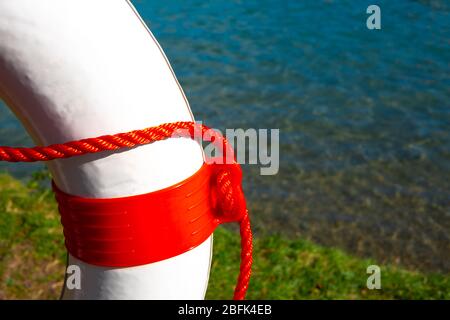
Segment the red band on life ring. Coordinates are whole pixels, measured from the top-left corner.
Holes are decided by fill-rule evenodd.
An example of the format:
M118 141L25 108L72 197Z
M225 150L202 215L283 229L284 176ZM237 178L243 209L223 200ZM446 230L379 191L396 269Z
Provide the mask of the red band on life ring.
M239 275L234 293L234 299L241 300L245 298L251 276L252 258L252 234L249 215L241 185L242 173L237 163L222 165L204 165L196 174L172 187L149 194L123 198L109 199L87 199L69 195L59 190L53 182L53 186L60 209L68 251L74 256L85 262L99 265L124 267L156 262L182 253L199 245L203 236L205 240L219 223L239 221L241 240L241 258ZM207 126L190 122L173 122L138 130L44 146L26 147L16 147L0 146L0 161L21 162L49 161L105 151L110 151L128 148L176 137L184 137L196 139L196 131L200 131L203 137L210 130ZM233 150L224 137L215 134L208 140L225 152L224 159L215 162L221 164L228 154L233 155ZM196 202L199 195L204 196L204 200ZM205 208L204 217L200 212L200 207ZM191 219L186 219L190 214L198 216ZM199 225L195 227L189 226L197 221ZM170 203L165 207L162 203ZM207 181L204 186L201 181Z
M58 205L65 236L65 243L69 253L80 260L93 265L113 267L129 267L156 262L176 256L194 248L204 242L220 223L240 221L245 210L245 200L241 187L242 174L238 164L205 164L199 170L187 179L168 188L145 194L120 198L102 199L84 198L67 194L62 191L53 183L53 188Z

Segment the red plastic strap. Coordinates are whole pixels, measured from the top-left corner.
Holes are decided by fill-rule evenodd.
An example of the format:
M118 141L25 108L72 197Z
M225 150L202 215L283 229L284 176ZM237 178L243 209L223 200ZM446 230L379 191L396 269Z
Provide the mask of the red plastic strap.
M181 254L196 247L205 241L219 224L226 222L240 222L245 211L245 202L240 187L235 189L233 199L235 208L228 208L230 203L220 201L224 198L219 194L217 179L224 174L231 173L235 181L233 186L240 186L241 175L240 168L237 164L228 165L204 164L201 169L189 178L168 188L145 194L120 198L102 199L83 198L63 193L53 182L53 187L59 207L64 231L66 247L73 256L89 264L114 267L128 267L156 262Z
M205 165L193 176L171 187L148 194L115 199L87 199L66 194L58 189L53 182L53 186L60 209L68 251L79 259L93 264L111 266L130 266L154 262L180 254L202 243L213 231L218 224L225 222L239 221L241 240L241 260L239 276L233 298L239 300L244 299L251 275L252 257L252 235L248 212L241 186L242 173L238 163L220 165ZM29 148L0 146L0 161L21 162L47 161L84 155L84 154L123 149L176 137L196 138L196 133L203 135L211 128L192 122L174 122L138 130L44 146L38 146ZM234 159L233 150L223 136L215 134L208 137L223 153L223 159Z

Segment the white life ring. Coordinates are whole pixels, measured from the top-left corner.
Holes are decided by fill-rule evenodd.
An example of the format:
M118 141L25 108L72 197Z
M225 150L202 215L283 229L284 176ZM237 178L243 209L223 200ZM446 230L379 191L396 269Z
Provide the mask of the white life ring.
M37 144L45 145L148 127L168 122L194 120L187 100L160 46L129 1L91 0L39 0L17 0L13 1L0 1L0 96L14 112ZM111 198L142 194L168 187L194 174L203 164L202 151L197 143L188 139L171 139L147 145L124 152L111 152L107 155L92 154L68 159L50 161L48 165L56 183L61 190L74 195L93 198ZM83 262L69 255L68 265L78 265L81 270L81 289L64 290L62 299L203 299L207 288L212 248L212 236L201 245L183 254L163 261L135 267L123 268L98 267Z

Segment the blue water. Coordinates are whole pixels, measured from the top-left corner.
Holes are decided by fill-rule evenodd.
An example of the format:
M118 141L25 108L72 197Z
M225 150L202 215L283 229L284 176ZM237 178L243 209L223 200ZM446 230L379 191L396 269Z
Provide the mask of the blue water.
M134 4L163 47L187 95L196 118L215 128L280 128L280 173L276 176L260 177L258 167L245 166L245 185L257 232L282 232L294 237L302 236L323 244L341 247L352 253L401 264L411 268L450 272L450 94L450 1L441 0L429 1L398 0L394 1L290 1L268 0L224 1L136 1ZM31 144L20 125L5 108L0 108L1 144ZM370 31L366 27L366 7L372 3L381 7L382 29ZM29 174L29 165L2 165L0 169L6 169L20 177Z

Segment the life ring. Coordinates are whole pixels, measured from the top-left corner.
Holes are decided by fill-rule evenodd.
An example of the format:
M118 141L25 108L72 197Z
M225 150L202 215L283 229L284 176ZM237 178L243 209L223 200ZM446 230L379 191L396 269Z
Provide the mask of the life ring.
M194 120L186 98L160 46L129 1L65 1L41 0L38 4L28 0L0 1L0 94L38 145L46 145L108 134L112 132L123 132L169 122ZM169 139L123 152L110 152L107 156L96 154L49 162L48 166L59 189L69 194L89 198L112 198L138 195L166 188L190 177L203 166L202 152L197 143L188 139ZM82 271L81 290L64 290L62 299L203 299L207 288L212 250L212 235L198 247L171 258L149 264L123 268L90 265L69 254L68 265L78 265Z

